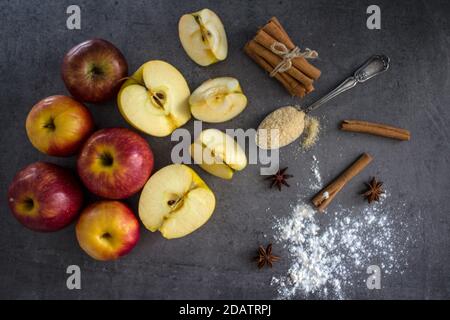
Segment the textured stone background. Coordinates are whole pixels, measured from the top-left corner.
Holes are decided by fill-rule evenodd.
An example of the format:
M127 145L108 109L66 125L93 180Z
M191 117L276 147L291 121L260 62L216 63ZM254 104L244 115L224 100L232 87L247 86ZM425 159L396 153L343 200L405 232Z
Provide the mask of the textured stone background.
M276 296L275 288L269 285L272 274L284 274L289 265L286 257L272 270L257 271L251 259L258 244L272 241L273 216L285 216L300 193L306 198L313 195L305 193L313 153L320 161L323 181L327 182L363 151L371 153L376 159L365 172L356 178L330 207L364 205L357 193L370 175L379 175L392 194L391 203L406 202L406 214L391 217L398 223L405 222L407 230L397 230L399 234L412 234L415 242L406 242L408 266L403 267L404 273L384 276L382 290L370 291L365 288L365 267L354 271L355 286L345 290L348 298L450 298L450 277L449 142L450 96L449 92L450 6L449 1L375 1L382 8L382 30L373 31L366 29L366 8L374 1L198 1L24 1L0 1L0 108L1 112L0 193L2 197L0 227L0 298L64 298L73 299L96 298L215 298L270 299ZM304 46L318 49L321 59L316 64L324 71L316 90L301 103L308 104L327 92L347 76L373 53L384 53L392 57L391 71L337 98L316 112L325 127L319 144L308 154L299 153L295 144L281 150L281 165L288 166L295 177L290 191L281 193L269 189L259 175L259 166L250 166L228 183L195 168L216 193L218 204L212 219L202 229L183 239L168 241L141 228L141 241L129 256L116 262L102 263L93 261L77 247L73 225L58 233L40 234L25 230L10 214L6 202L6 189L17 170L34 161L43 160L74 167L75 159L51 158L41 154L31 146L26 136L24 125L27 113L34 103L49 95L67 93L59 74L63 54L75 44L93 37L105 38L118 46L127 58L131 72L149 59L164 59L175 65L185 76L192 90L208 78L226 75L238 77L250 101L245 112L228 124L213 126L219 128L233 127L254 128L268 112L279 106L298 102L271 80L242 53L242 46L271 15L276 15L295 39ZM177 33L177 21L183 13L195 11L207 6L219 14L226 28L229 40L229 55L226 61L207 68L196 66L182 50ZM346 118L357 118L395 124L411 129L412 142L403 143L362 135L343 133L337 129L339 121ZM119 114L115 101L101 105L89 105L99 127L128 126ZM170 163L170 139L147 138L156 154L156 170ZM82 8L82 31L66 30L66 7L76 3ZM76 264L82 268L82 291L66 290L66 266ZM329 217L320 216L321 225L327 226ZM128 200L135 209L138 197ZM277 253L288 256L280 246ZM192 130L192 120L186 127Z

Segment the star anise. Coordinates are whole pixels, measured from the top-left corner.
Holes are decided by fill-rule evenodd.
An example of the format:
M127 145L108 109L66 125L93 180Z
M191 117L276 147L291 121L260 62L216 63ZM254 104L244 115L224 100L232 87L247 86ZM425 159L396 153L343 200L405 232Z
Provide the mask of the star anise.
M277 171L277 173L266 178L266 180L272 180L270 187L271 189L273 186L277 186L278 190L281 191L282 185L284 185L288 187L290 187L286 180L289 178L293 177L293 175L287 174L285 174L285 173L288 168L287 167Z
M380 197L384 192L383 188L382 190L383 182L378 181L374 176L370 182L371 183L366 183L367 188L368 189L361 194L367 199L369 204L374 201L378 202L380 199Z
M272 268L273 267L273 263L279 260L281 258L272 254L272 244L269 244L265 249L261 244L259 247L258 251L258 255L256 258L257 264L259 269L263 268L266 264Z

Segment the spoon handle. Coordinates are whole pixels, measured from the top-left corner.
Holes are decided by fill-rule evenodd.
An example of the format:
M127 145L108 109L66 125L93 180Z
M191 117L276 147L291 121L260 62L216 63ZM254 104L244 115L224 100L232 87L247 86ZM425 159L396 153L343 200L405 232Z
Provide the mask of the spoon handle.
M314 110L343 92L355 87L358 83L362 83L373 77L382 73L388 70L389 68L390 59L384 55L374 55L366 61L366 63L357 70L355 71L354 75L348 78L337 87L326 95L309 106L303 110L306 114Z

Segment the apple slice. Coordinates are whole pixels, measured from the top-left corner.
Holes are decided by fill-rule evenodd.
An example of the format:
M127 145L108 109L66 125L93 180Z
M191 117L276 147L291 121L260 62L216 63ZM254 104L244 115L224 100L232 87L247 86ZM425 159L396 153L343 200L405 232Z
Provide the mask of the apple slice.
M179 238L188 235L206 223L211 216L215 208L215 197L213 193L201 178L192 169L185 165L178 164L174 164L165 167L156 172L147 182L141 194L139 202L139 216L146 228L153 232L159 230L163 236L168 239Z
M231 179L235 171L243 170L247 164L247 158L244 151L232 137L216 129L208 129L203 131L191 146L190 151L191 156L195 162L200 165L200 167L211 174L224 179Z
M219 78L211 79L206 81L195 90L189 98L189 102L192 114L196 119L212 123L216 123L228 121L235 117L243 111L247 105L247 99L243 92L237 79L230 77L221 77Z
M227 38L224 27L219 17L212 11L208 9L203 9L203 10L193 13L183 15L179 21L179 34L180 40L184 49L188 55L193 61L202 66L206 66L223 60L227 57L228 49Z
M143 65L123 84L118 96L118 104L120 112L127 122L136 128L150 135L160 137L168 136L177 128L185 124L191 117L188 101L190 91L187 83L182 74L174 67L166 62L158 60L152 60Z

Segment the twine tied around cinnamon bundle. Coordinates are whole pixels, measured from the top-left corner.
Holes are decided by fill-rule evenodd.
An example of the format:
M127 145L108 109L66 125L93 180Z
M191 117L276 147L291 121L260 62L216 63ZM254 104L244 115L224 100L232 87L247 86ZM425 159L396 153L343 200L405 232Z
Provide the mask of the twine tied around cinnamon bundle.
M282 58L282 61L270 72L270 76L273 77L280 72L284 72L288 70L292 67L292 59L299 57L302 57L306 59L315 59L319 57L317 51L306 48L304 52L301 52L300 48L296 45L291 51L282 43L277 41L272 44L270 48L272 52L276 54Z
M307 49L302 52L291 39L279 21L276 17L272 17L263 27L259 29L254 37L245 44L244 51L249 57L282 85L293 96L302 98L307 94L311 93L314 89L313 83L320 77L321 71L309 62L318 56L317 52ZM298 42L298 47L301 47Z

